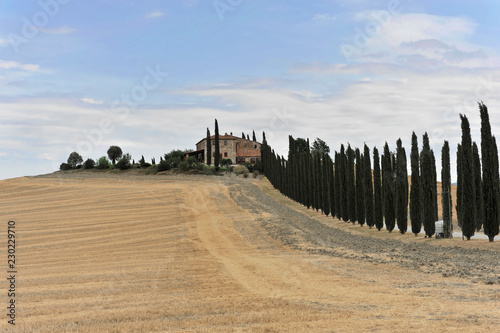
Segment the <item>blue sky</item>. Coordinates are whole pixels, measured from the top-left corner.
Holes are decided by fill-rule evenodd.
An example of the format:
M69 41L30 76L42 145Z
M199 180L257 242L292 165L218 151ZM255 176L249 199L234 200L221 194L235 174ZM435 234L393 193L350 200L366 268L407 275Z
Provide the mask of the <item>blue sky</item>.
M288 135L324 139L334 151L344 142L361 148L364 143L381 148L386 140L393 150L399 137L409 153L412 130L420 137L427 131L439 162L443 140L449 140L453 160L460 137L459 113L465 113L471 122L473 139L480 142L478 101L482 99L489 108L494 135L500 131L500 52L498 43L500 4L492 1L328 0L309 1L213 0L144 1L108 0L55 0L23 1L5 0L0 5L0 179L53 172L76 149L83 157L96 159L104 155L110 145L118 145L136 159L156 157L177 148L193 148L218 118L221 132L250 133L255 129L259 141L264 130L269 142L280 154L287 154Z

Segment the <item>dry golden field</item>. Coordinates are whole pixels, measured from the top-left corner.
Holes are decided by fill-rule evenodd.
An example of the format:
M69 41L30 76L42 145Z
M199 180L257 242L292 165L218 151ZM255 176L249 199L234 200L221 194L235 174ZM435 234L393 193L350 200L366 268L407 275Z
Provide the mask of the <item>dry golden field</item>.
M259 222L274 213L243 208L231 195L230 185L237 189L238 182L254 182L274 200L315 218L320 223L375 237L388 237L423 243L423 237L384 233L339 222L298 206L275 191L266 180L240 179L210 176L125 176L82 173L56 174L45 177L26 177L0 181L1 194L0 205L1 212L0 237L7 240L7 221L16 220L16 328L7 323L7 280L2 278L3 311L0 330L18 332L385 332L500 332L500 285L488 285L461 278L407 269L398 266L310 253L290 248L269 235ZM499 249L498 242L477 241L452 243L457 246ZM7 245L5 240L0 250L4 252L3 275L7 277Z

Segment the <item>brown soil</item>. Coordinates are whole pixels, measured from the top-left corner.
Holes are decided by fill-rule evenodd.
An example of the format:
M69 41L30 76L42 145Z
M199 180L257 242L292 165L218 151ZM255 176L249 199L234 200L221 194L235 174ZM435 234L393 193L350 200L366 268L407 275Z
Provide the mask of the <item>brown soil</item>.
M484 267L485 275L465 276L445 276L435 270L402 264L404 253L394 255L395 260L380 250L387 244L416 244L415 251L421 251L420 242L435 249L443 249L435 240L377 231L337 221L292 203L274 190L266 180L260 181L230 177L167 175L163 176L119 175L92 173L57 173L43 177L20 178L0 181L1 193L0 207L4 223L0 236L6 239L7 220L16 220L17 260L16 332L362 332L416 332L497 331L500 326L500 285L483 283L494 267ZM478 240L469 242L454 239L442 241L445 246L482 253L487 259L500 252L498 245ZM371 238L378 250L361 255L363 248L350 245ZM346 244L334 242L336 234L349 239ZM0 329L6 331L10 328L4 315Z

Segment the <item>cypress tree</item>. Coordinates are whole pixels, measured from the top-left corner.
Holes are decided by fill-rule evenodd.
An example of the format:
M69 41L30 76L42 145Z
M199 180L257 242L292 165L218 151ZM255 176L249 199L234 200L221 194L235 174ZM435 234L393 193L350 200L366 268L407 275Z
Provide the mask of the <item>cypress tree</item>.
M242 139L245 139L246 138L244 132L242 132Z
M349 212L350 214L349 207L349 196L348 175L347 158L343 144L341 146L340 156L341 168L339 169L341 172L341 183L342 205L342 218L344 222L348 222L350 217Z
M433 187L437 186L433 182L432 159L432 155L429 143L428 133L425 133L423 137L423 148L420 156L421 170L421 196L422 218L426 237L432 237L435 233L435 208L433 200Z
M381 179L380 160L379 153L376 147L374 147L373 154L373 175L374 183L373 181L374 191L374 221L376 228L380 231L383 227L383 207L382 186Z
M370 229L374 224L373 198L373 189L372 172L371 165L370 152L369 148L365 143L364 147L363 160L364 177L364 182L365 216L366 222Z
M406 152L402 144L401 138L397 142L396 172L396 208L397 224L401 234L405 234L407 230L408 222L408 184L407 165Z
M461 197L462 199L463 185L462 161L463 157L462 150L462 145L458 143L457 148L457 197L456 208L458 224L458 225L461 229L463 224L462 211L462 202Z
M316 156L316 178L317 198L317 206L316 210L323 209L323 188L322 169L322 165L321 158L320 154L315 154Z
M410 216L412 228L412 232L415 234L415 238L420 233L422 224L421 200L420 189L421 188L420 181L419 151L418 146L418 139L414 131L412 134L411 162L411 179L410 202Z
M437 221L439 220L438 213L438 209L437 188L437 177L436 162L434 153L432 149L430 150L431 154L431 161L432 181L433 186L432 189L432 198L433 206L434 220Z
M484 232L488 237L490 242L494 242L494 237L499 234L499 190L498 186L499 182L498 154L495 137L492 135L487 106L482 103L479 103L480 114L481 118L481 152L482 158L483 188L483 197L484 207L483 211L484 225Z
M206 153L206 162L209 167L211 165L212 149L211 151L212 146L211 141L211 137L210 132L208 127L207 130L207 137L206 142L207 140Z
M215 144L215 148L214 165L217 171L219 169L220 155L219 136L219 132L217 119L215 119L215 139L214 137Z
M462 234L469 240L474 235L475 229L476 212L475 211L476 206L475 202L476 198L475 189L472 144L469 121L465 115L460 115L461 119L462 135L462 161L463 187L461 207L463 220L462 229Z
M313 207L314 201L314 194L313 173L313 162L312 157L308 147L307 159L307 165L308 171L307 169L308 183L308 189L309 201L310 207L315 208ZM307 143L307 144L309 148L309 140L308 138Z
M253 131L253 141L256 142L257 141L256 138L255 131Z
M483 198L483 194L481 174L481 163L479 155L478 147L476 143L477 142L473 142L473 157L474 175L474 179L476 195L476 217L475 226L477 231L481 230L483 223L483 215L484 209Z
M449 146L448 141L444 141L444 143L441 154L442 158L442 170L441 174L442 184L441 198L442 206L443 224L444 238L451 238L453 233L452 214L451 180L450 167L450 157Z
M330 181L330 175L329 170L330 164L329 160L330 158L327 153L323 153L322 156L322 185L323 193L322 197L323 203L323 212L327 217L330 213L330 191L329 187Z
M382 157L382 175L384 210L385 223L386 229L391 233L395 226L395 212L394 201L395 184L394 180L395 176L395 171L393 168L393 156L386 141L384 148L384 154Z
M314 195L313 208L317 211L319 210L320 206L319 207L320 198L320 194L319 181L320 175L318 175L318 170L320 170L318 164L319 157L317 154L313 154L313 177Z
M365 222L365 206L364 193L363 170L363 157L360 152L360 151L357 147L355 151L356 159L356 180L355 178L356 186L356 214L358 222L362 227Z
M309 148L307 148L307 150L301 153L301 168L300 177L302 180L302 191L301 189L302 194L301 196L303 201L303 205L307 207L309 198L308 195L308 185L307 164L307 156L309 152Z
M354 225L357 220L356 211L356 200L355 177L355 165L354 161L355 159L355 155L354 151L348 143L347 154L347 175L348 195L349 215L349 219Z
M343 198L341 183L341 169L340 154L336 150L335 155L335 161L334 165L335 167L334 172L334 176L335 198L335 216L340 220L342 217L342 196Z
M327 154L329 163L328 168L329 189L330 207L332 217L335 217L336 199L335 201L336 192L335 194L336 189L335 184L335 180L334 167L332 158L328 155Z

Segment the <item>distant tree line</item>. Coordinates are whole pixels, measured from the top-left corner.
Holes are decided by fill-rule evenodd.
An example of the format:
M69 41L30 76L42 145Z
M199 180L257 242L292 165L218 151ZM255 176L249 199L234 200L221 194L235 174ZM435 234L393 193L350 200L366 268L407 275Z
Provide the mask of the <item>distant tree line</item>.
M289 137L289 152L286 158L276 153L267 142L264 132L261 150L263 172L274 187L288 197L306 206L346 222L373 227L380 231L384 226L390 233L397 227L400 233L406 234L408 226L408 215L411 223L411 232L417 236L423 230L426 237L432 237L436 233L435 223L438 219L438 196L436 162L434 153L430 146L428 134L424 133L422 140L422 149L419 151L417 135L413 131L410 155L411 177L407 175L408 166L406 151L401 140L397 139L395 152L391 151L387 142L384 144L382 157L374 146L372 155L366 143L362 150L341 144L339 151L333 152L333 161L329 154L330 149L324 141L318 138L310 145L309 139ZM461 114L462 139L457 152L457 217L463 236L469 240L476 230L483 229L491 242L499 232L500 211L499 206L500 187L498 154L495 137L491 133L487 107L480 102L481 128L481 163L478 146L471 140L470 127L466 116ZM444 237L452 237L453 227L449 144L445 140L441 152L441 197Z

